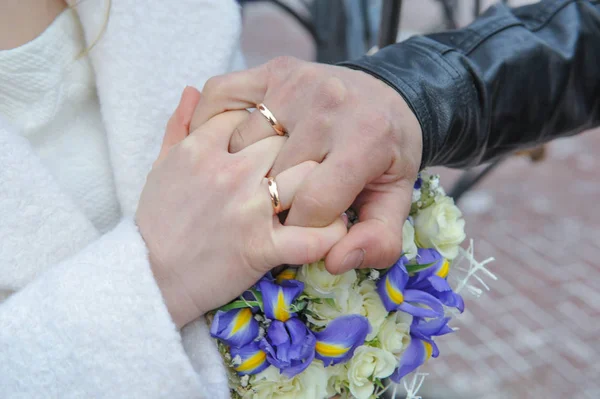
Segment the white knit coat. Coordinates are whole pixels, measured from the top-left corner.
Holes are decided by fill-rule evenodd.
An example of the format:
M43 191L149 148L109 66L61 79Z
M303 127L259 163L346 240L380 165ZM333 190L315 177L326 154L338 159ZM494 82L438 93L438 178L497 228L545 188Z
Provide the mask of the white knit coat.
M103 122L106 131L114 180L120 205L122 222L103 236L59 187L34 153L26 139L0 119L0 398L229 398L225 372L219 355L203 320L197 320L179 332L171 320L149 266L146 247L132 219L147 174L158 153L166 122L174 109L185 84L201 88L208 78L231 70L238 55L238 37L241 25L238 7L233 0L207 0L151 1L113 0L106 30L90 55L95 75ZM104 21L106 2L101 0L79 1L77 9L88 43L96 38Z

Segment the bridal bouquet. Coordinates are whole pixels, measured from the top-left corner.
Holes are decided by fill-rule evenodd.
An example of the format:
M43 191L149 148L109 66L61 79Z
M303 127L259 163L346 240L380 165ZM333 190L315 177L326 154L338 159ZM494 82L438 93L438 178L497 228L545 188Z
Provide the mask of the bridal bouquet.
M431 358L438 357L439 351L434 339L454 331L448 324L454 316L464 312L464 301L459 293L465 286L477 295L482 290L468 284L470 277L477 278L487 288L476 273L481 270L493 277L483 266L492 259L479 263L473 258L472 243L467 251L459 246L465 239L463 215L440 186L438 176L422 174L414 184L412 208L403 229L403 254L394 265L385 270L365 269L349 271L341 275L332 275L327 272L322 261L297 268L288 268L275 275L270 273L237 299L210 315L211 333L217 342L229 372L229 384L233 398L258 399L279 397L317 399L334 397L367 399L380 397L388 387L403 380L409 396L415 395L422 381L414 371ZM404 377L413 373L412 386Z

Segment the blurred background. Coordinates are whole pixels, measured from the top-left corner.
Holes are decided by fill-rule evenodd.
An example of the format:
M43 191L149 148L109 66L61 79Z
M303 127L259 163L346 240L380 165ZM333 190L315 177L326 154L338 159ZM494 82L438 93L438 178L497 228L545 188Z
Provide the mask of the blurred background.
M481 175L482 167L465 176L463 171L437 169L448 192L453 188L467 223L467 235L475 239L475 253L480 260L492 255L496 260L490 268L500 279L490 284L492 290L477 300L466 296L467 308L463 316L453 323L461 331L437 339L442 355L420 369L429 374L422 393L424 399L481 398L485 399L516 398L600 398L600 180L598 176L600 145L600 131L592 131L576 137L554 141L537 154L538 162L533 162L530 156L512 156L490 167L476 185L472 182ZM243 49L249 66L258 65L280 55L291 55L302 59L329 62L358 56L377 43L381 6L381 0L281 0L281 1L244 1ZM492 5L495 1L457 0L403 0L399 14L387 15L387 23L399 15L398 42L414 34L434 32L468 24L476 13ZM509 6L523 5L534 1L510 0ZM464 185L457 189L455 183L462 177Z

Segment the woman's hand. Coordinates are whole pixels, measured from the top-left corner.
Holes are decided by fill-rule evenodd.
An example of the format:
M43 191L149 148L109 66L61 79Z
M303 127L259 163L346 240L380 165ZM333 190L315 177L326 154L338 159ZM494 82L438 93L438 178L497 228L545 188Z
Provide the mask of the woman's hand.
M271 269L281 264L302 264L323 258L332 246L346 234L347 230L341 218L324 228L308 228L282 225L274 212L267 184L266 176L286 139L278 136L265 138L234 154L227 152L231 136L248 117L248 111L225 112L212 118L185 137L193 109L199 98L199 92L188 88L169 123L162 150L142 192L136 218L141 233L148 247L154 274L175 323L180 327L203 314L226 303L242 293ZM283 209L288 209L301 182L315 168L316 162L303 162L275 176Z

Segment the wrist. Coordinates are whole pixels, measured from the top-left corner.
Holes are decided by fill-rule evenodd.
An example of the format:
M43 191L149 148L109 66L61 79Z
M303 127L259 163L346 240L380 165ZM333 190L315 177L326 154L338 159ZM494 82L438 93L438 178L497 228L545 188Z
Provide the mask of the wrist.
M150 253L149 259L153 275L162 295L165 304L173 321L179 329L204 314L196 305L196 304L188 294L179 277L174 273L165 272L165 268L157 261L153 257Z
M391 86L385 81L379 80L384 88L381 98L383 98L387 107L386 111L393 134L396 139L398 156L407 165L411 165L415 169L410 171L415 176L422 167L423 151L423 131L417 116L405 98L395 88ZM377 79L377 77L372 78Z
M154 279L160 291L165 305L170 315L172 320L179 329L203 314L192 299L187 293L184 283L179 276L168 263L164 261L164 257L158 256L158 252L155 246L148 239L147 235L144 231L143 224L138 221L139 215L136 215L136 223L138 226L138 230L146 246L148 259Z

